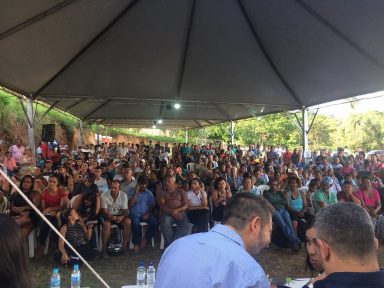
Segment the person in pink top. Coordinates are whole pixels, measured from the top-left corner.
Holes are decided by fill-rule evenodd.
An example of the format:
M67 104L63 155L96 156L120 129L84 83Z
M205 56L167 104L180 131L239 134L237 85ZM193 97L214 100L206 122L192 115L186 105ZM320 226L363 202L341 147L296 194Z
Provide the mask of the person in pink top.
M22 140L20 139L19 138L16 142L16 144L11 146L9 149L9 151L14 159L16 160L14 161L21 163L23 159L24 151L25 153L25 148L22 144Z
M378 191L372 187L371 179L367 176L363 176L361 180L361 184L360 189L355 192L355 195L361 202L362 207L367 210L367 211L373 219L374 218L378 218L378 214L381 208L381 206L380 195Z

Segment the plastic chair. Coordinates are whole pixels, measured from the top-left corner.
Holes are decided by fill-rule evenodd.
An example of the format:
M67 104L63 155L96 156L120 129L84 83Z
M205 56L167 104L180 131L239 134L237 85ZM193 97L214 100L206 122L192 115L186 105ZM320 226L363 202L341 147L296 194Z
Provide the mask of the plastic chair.
M194 172L195 170L196 164L194 163L188 163L186 167L187 167L187 171L191 171Z
M140 222L140 224L142 231L142 237L145 237L145 230L148 225L146 222ZM133 249L134 247L134 245L132 241L132 238L133 236L131 232L130 237L129 249ZM155 237L152 237L151 242L152 248L154 248L155 247L154 238Z
M259 185L258 187L257 185L257 189L261 192L261 195L263 195L263 192L270 189L270 186L268 185Z
M31 231L28 237L28 244L29 254L29 258L33 258L35 253L35 249L37 248L37 230L35 227L35 229Z

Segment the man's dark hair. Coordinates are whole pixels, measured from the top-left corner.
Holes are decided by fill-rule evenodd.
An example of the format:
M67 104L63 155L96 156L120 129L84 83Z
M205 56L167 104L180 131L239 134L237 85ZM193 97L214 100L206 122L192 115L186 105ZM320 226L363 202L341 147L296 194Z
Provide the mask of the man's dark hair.
M140 175L137 179L137 182L140 184L148 184L148 177L144 175Z
M374 239L375 239L374 231L371 218L365 210L360 206L354 203L340 202L331 205L320 211L316 216L314 227L317 234L317 238L327 242L336 255L345 258L351 257L356 258L361 258L376 251Z
M345 180L343 183L343 185L353 185L352 181L348 180Z
M222 222L233 227L238 230L243 230L246 225L255 217L259 216L261 220L261 224L264 226L270 222L270 217L274 212L274 208L265 198L248 193L238 193L230 199L227 204L224 210Z

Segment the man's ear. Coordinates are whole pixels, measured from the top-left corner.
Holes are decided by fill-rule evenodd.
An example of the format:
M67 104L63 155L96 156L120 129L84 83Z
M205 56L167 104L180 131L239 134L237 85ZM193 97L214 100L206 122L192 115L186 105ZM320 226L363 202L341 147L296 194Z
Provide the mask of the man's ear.
M317 239L319 253L321 258L324 262L328 261L330 256L331 250L330 252L330 247L327 242L323 241L324 240Z
M250 229L252 232L256 232L258 233L261 229L261 218L258 216L254 217L250 222L249 225Z

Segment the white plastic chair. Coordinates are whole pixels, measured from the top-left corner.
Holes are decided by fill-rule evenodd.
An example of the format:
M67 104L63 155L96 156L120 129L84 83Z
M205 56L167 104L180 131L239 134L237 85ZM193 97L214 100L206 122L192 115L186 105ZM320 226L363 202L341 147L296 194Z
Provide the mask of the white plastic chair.
M33 258L35 253L35 249L37 248L37 228L35 228L35 229L31 231L28 237L28 244L29 254L29 258Z
M259 185L258 187L257 185L257 189L261 192L261 195L263 195L263 192L269 190L270 188L270 186L268 185Z
M140 222L140 224L142 231L142 237L145 237L145 227L148 227L148 224L145 222ZM132 238L133 236L131 231L130 238L129 249L133 249L134 247L134 245L132 241ZM152 237L151 242L152 248L154 248L155 247L154 238L155 237Z
M187 171L191 171L194 172L195 170L196 164L194 163L188 163L186 167L187 167Z

